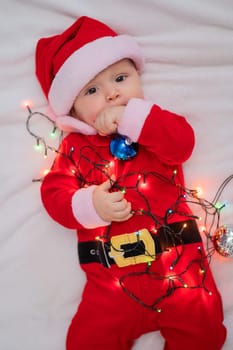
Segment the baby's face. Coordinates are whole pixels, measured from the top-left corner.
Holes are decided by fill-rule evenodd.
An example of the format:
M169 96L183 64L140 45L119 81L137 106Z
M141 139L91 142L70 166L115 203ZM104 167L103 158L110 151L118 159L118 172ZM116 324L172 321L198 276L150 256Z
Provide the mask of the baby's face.
M76 98L73 107L73 116L93 127L94 127L94 123L97 116L101 111L108 107L115 106L125 106L131 98L143 98L144 96L141 85L140 75L131 61L127 59L122 60L117 62L103 70L82 89Z

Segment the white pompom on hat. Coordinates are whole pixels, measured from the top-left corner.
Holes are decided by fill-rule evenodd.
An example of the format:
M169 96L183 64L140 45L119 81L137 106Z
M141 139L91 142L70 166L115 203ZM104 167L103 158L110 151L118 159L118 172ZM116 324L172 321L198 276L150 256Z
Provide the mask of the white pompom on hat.
M83 16L78 19L67 29L63 33L50 37L40 39L37 44L36 51L36 74L45 95L53 112L53 118L59 128L68 132L80 132L84 134L96 134L96 130L83 122L71 117L69 113L73 105L75 99L84 86L100 72L112 64L122 59L127 58L131 59L135 64L138 70L142 71L144 63L140 49L136 41L132 36L126 35L119 35L106 25L98 20Z

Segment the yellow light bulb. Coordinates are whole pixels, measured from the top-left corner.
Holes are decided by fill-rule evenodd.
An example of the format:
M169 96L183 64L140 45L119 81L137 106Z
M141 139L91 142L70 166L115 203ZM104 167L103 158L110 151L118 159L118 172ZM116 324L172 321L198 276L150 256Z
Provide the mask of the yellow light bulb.
M195 195L198 197L200 197L203 193L203 191L201 187L200 186L196 187L196 188L195 192L196 191Z
M44 177L45 176L49 173L50 169L45 169L43 172Z

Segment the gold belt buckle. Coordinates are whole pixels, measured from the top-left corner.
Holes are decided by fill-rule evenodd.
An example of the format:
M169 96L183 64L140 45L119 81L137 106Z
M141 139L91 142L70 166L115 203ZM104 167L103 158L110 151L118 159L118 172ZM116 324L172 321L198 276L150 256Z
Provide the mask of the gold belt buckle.
M109 256L114 259L118 267L123 267L136 264L143 263L147 263L155 260L155 243L151 235L147 229L142 229L132 233L128 233L120 235L114 236L111 239L111 246ZM123 255L127 252L121 246L127 245L134 244L135 247L141 245L142 241L144 244L144 248L145 252L139 255L126 257Z

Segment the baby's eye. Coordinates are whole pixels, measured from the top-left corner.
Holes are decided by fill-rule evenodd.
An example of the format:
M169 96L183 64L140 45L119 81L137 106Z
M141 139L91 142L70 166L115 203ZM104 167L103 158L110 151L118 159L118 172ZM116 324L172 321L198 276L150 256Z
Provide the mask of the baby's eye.
M96 87L92 87L88 89L85 94L88 95L90 95L96 93L97 89Z
M115 78L116 82L120 82L125 80L127 76L124 74L120 74L122 75L117 76L116 80Z

